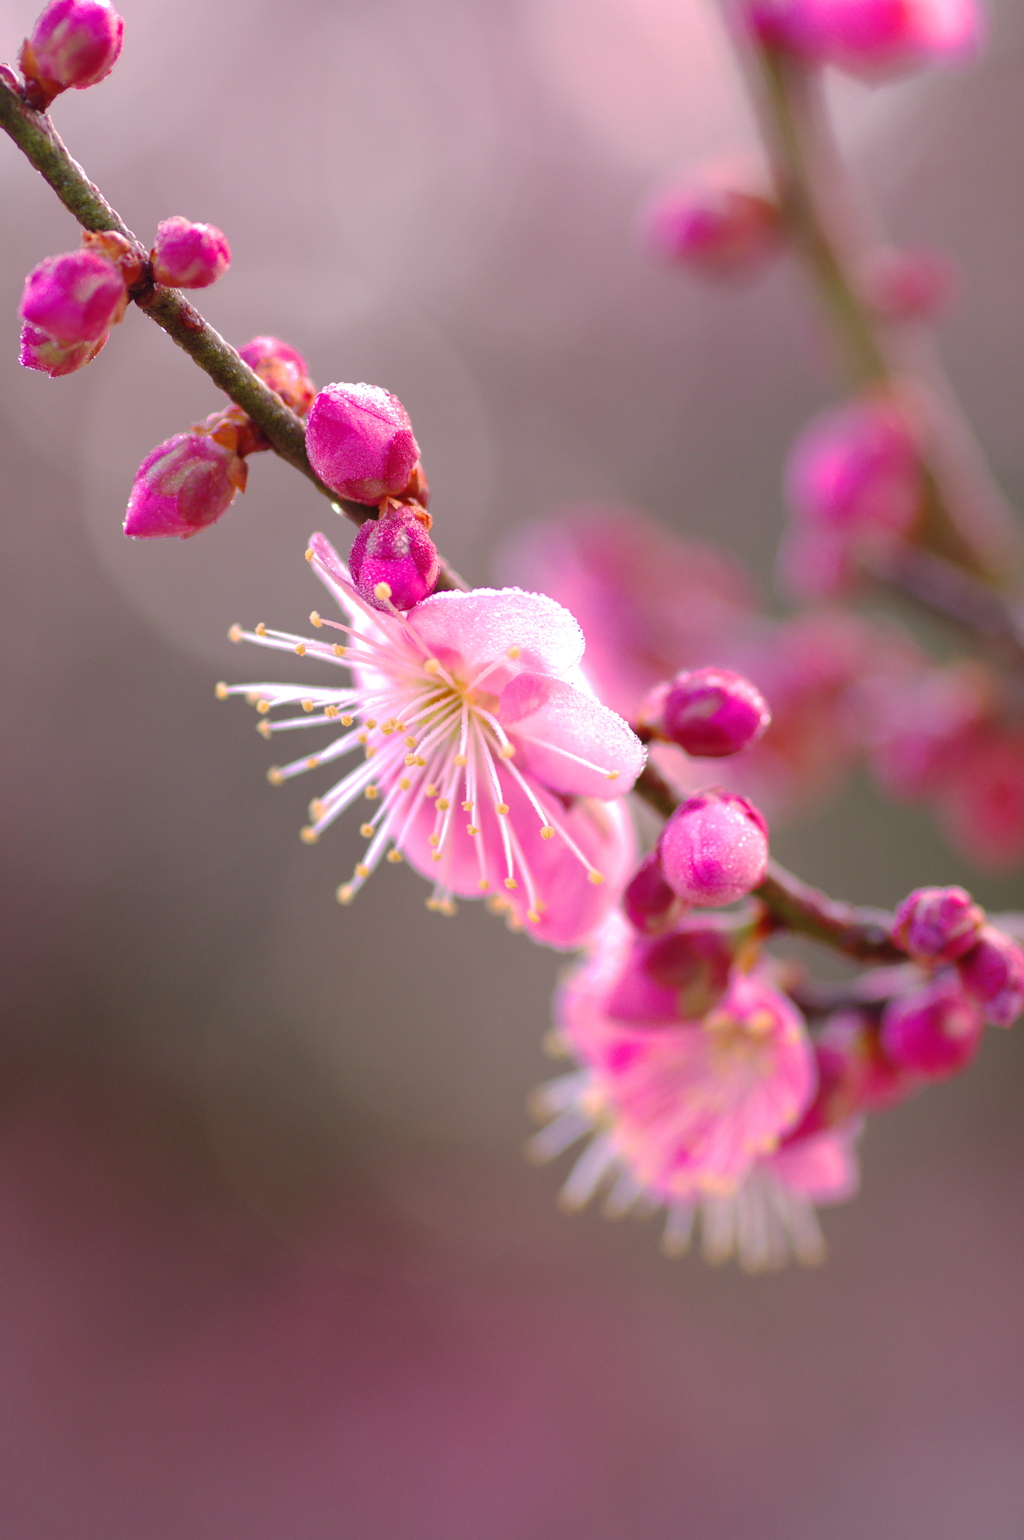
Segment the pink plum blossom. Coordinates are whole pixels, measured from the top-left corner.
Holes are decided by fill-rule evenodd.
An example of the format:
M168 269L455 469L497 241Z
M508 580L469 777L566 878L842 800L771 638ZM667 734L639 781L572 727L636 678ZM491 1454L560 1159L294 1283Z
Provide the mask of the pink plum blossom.
M254 633L232 628L232 637L351 670L352 684L340 687L258 683L218 689L218 695L245 694L259 705L265 736L339 721L345 733L323 749L269 772L274 784L356 752L361 762L311 805L305 840L312 842L356 799L365 799L367 852L337 896L347 904L383 858L403 859L435 883L430 905L448 912L455 897L483 897L542 942L565 947L578 945L597 928L624 885L635 856L629 820L622 801L644 764L644 749L624 721L588 694L579 667L585 642L569 611L545 596L514 589L435 593L407 612L383 612L366 604L328 540L316 534L306 556L346 616L346 624L311 616L314 625L340 640L307 639L259 626ZM277 706L298 704L303 714L273 721L266 713Z
M231 264L231 251L227 239L217 227L207 223L194 223L181 216L174 216L159 222L151 259L154 279L157 283L173 287L195 289L208 287L222 277Z
M124 22L107 0L50 0L36 21L31 34L22 47L20 63L28 84L33 105L44 109L56 95L68 88L84 89L98 83L109 74L121 53Z
M311 464L321 480L337 494L364 503L376 503L386 496L399 497L404 493L420 456L407 411L398 399L382 388L373 385L334 383L319 392L308 415L307 448Z

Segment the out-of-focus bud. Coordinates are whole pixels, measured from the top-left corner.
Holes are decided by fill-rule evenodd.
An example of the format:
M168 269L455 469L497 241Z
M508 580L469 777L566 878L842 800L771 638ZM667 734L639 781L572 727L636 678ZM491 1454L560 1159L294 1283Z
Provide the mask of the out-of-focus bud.
M312 466L322 481L340 496L368 504L376 503L386 496L402 497L419 458L419 450L406 409L394 396L380 387L364 384L335 384L321 390L314 401L308 419L307 448Z
M729 904L745 896L763 880L768 862L768 827L760 812L743 797L720 788L709 788L688 799L673 814L664 829L658 846L663 874L670 887L688 903L702 907L717 907Z
M994 1026L1010 1027L1024 1009L1024 950L1005 933L987 925L982 931L977 943L957 964L965 991L981 1005L986 1019Z
M732 916L694 915L683 920L677 929L646 944L644 967L651 979L661 988L673 991L678 1003L678 1014L684 1019L696 1019L715 1007L728 988L733 967L745 951L752 955L757 922L746 919L737 922Z
M19 359L21 366L43 372L53 378L61 377L78 371L94 359L109 338L107 332L97 342L85 342L63 345L57 342L47 333L25 322L21 332Z
M957 275L951 260L941 253L928 251L893 251L880 254L872 263L863 280L865 297L875 314L889 321L927 321L935 319L948 305L955 292Z
M122 318L126 303L125 282L117 269L103 254L90 250L80 250L45 258L27 277L19 309L23 320L64 348L83 343L95 344L105 337L111 326Z
M893 929L893 938L913 959L925 962L951 962L961 957L974 946L985 919L985 913L962 887L953 886L944 888L926 888L913 891L897 908Z
M655 849L646 856L625 890L622 902L625 914L636 930L646 935L657 935L671 928L682 915L684 906L677 894L669 886L662 873L659 852Z
M709 667L677 673L661 700L657 719L651 723L658 735L676 744L692 756L717 758L734 755L757 742L770 724L771 716L766 702L754 685L743 676L730 670ZM653 703L647 703L643 711L644 721L651 721Z
M240 356L269 387L273 390L300 416L305 416L313 402L316 392L308 374L306 361L298 351L279 339L268 335L254 337L246 346L239 350Z
M913 1073L929 1079L940 1079L959 1072L975 1057L984 1031L983 1015L974 1001L968 998L955 971L888 1002L882 1013L881 1038L883 1050L892 1063Z
M194 223L180 215L160 221L151 255L154 280L159 284L180 288L206 288L224 275L230 266L231 252L227 239L217 227L207 223Z
M59 93L71 87L82 89L95 85L109 74L122 49L124 22L107 0L51 0L37 19L31 35L23 44L19 60L27 85L30 104L43 111Z
M943 668L917 668L906 678L897 674L891 682L884 682L873 707L871 758L873 768L886 791L893 796L912 797L935 795L951 777L958 782L978 784L980 778L972 773L980 767L961 765L967 746L977 741L994 708L997 696L995 682L988 668L974 660L964 660ZM1007 830L1000 831L1005 846Z
M815 1054L818 1071L818 1090L793 1136L800 1137L843 1124L853 1117L893 1106L910 1094L916 1087L916 1077L887 1059L881 1045L877 1016L867 1011L842 1010L829 1017L815 1043Z
M825 528L853 538L897 539L907 533L917 517L923 492L917 443L904 417L889 401L869 399L823 415L807 428L795 445L787 467L786 486L789 502L797 518L809 526Z
M417 505L390 503L377 519L369 519L361 525L351 548L349 566L354 584L368 603L382 610L409 610L433 591L440 573L438 553L428 533L431 516Z
M220 518L232 502L237 491L245 491L247 467L237 450L243 430L220 414L215 414L201 427L176 435L156 448L140 465L129 499L123 533L134 538L178 537L187 539Z
M993 870L1008 870L1024 860L1024 735L1018 726L990 720L951 745L946 758L945 772L938 780L934 794L938 812L953 842L977 863Z
M777 558L776 570L779 583L784 591L797 599L814 601L844 597L857 584L858 570L848 538L834 529L810 524L791 522L784 531Z
M782 226L778 207L769 199L755 192L711 182L703 186L663 192L648 204L640 216L640 232L645 246L655 257L687 268L702 276L716 279L745 277L762 270L781 247Z
M761 41L862 76L891 75L935 61L961 58L975 53L982 39L982 19L975 0L741 0L741 16Z

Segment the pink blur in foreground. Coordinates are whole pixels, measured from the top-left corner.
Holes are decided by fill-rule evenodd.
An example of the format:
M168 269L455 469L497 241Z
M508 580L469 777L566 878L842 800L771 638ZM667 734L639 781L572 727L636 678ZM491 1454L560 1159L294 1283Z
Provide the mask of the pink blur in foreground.
M975 0L741 0L740 12L762 41L797 53L810 60L831 64L855 74L875 77L896 74L934 62L955 61L975 55L983 38L982 17Z
M643 241L653 256L710 278L725 279L754 275L766 266L781 246L781 222L778 207L763 195L739 188L708 183L702 187L670 190L657 195L641 214L640 227Z

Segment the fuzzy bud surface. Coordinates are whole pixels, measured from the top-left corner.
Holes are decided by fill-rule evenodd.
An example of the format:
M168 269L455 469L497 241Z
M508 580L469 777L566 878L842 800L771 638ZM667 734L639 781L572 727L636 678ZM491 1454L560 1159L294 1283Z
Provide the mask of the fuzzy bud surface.
M45 373L54 379L76 372L92 361L106 343L109 334L105 333L96 343L85 342L63 345L57 342L47 333L25 322L22 328L20 341L19 362L21 366Z
M157 283L178 288L204 288L210 286L227 272L231 261L231 251L226 237L217 227L207 223L194 223L181 216L175 216L160 222L152 252L153 277Z
M728 757L758 742L770 724L771 716L765 699L751 682L733 671L711 667L677 673L666 694L661 711L660 734L695 757Z
M285 342L273 336L263 335L254 338L239 351L241 359L300 416L306 415L316 395L315 387L309 377L306 361L298 351Z
M45 335L62 348L99 342L123 314L126 302L125 283L116 267L104 256L93 250L80 250L46 258L27 276L19 310L24 322Z
M434 591L440 571L438 553L427 531L429 516L409 505L390 503L377 520L369 519L360 527L350 552L349 567L353 582L366 602L382 610L408 610Z
M237 491L245 489L246 465L232 445L220 442L210 434L196 429L176 435L156 448L140 465L129 499L123 532L131 538L190 537L220 518L229 507Z
M679 897L696 906L713 907L728 905L745 896L763 880L767 867L769 846L767 825L761 814L746 798L719 788L707 789L690 798L675 811L663 830L659 845L662 870L669 885Z
M23 44L20 61L35 106L45 108L56 95L68 88L84 89L98 83L110 73L121 52L124 22L107 0L51 0L37 19L30 37Z
M307 445L310 461L321 480L339 495L370 505L387 496L398 497L404 492L420 456L407 411L397 399L382 387L360 384L331 384L319 392L309 414Z
M984 912L963 888L955 886L944 888L928 888L915 890L897 908L892 936L914 959L926 962L955 961L975 945L985 919Z

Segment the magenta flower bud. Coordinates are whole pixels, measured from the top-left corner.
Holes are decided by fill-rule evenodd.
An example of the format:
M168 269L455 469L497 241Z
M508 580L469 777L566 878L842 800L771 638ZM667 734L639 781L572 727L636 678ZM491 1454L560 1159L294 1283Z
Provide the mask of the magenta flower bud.
M305 416L314 400L316 392L308 373L306 361L298 351L279 339L271 336L257 336L239 351L241 358L299 415Z
M219 519L233 501L236 491L244 490L247 467L234 448L197 429L176 435L156 448L141 464L130 495L123 532L132 538L190 537Z
M92 250L80 250L45 258L27 277L19 309L24 322L47 335L61 347L98 342L123 315L126 302L126 284L117 269L107 258Z
M1004 933L990 926L982 928L978 943L958 961L961 981L966 992L982 1006L985 1017L993 1026L1010 1027L1024 1009L1024 952L1019 945Z
M64 345L57 342L47 333L25 322L22 328L20 343L19 362L21 366L43 372L54 378L77 372L96 357L108 339L108 332L95 342L83 342Z
M898 537L907 533L917 517L923 495L917 444L904 418L890 403L880 400L866 400L824 415L811 424L798 440L790 457L786 477L788 498L795 514L809 526L832 529L838 534Z
M742 12L745 22L761 41L864 76L891 74L934 61L975 52L983 31L977 0L743 0Z
M206 223L194 223L181 216L174 216L160 222L151 256L154 281L160 284L180 288L206 288L224 275L230 265L231 253L227 239L217 227Z
M646 856L624 892L622 903L626 916L635 929L646 935L656 935L672 927L683 912L683 905L677 894L669 886L662 872L659 852L655 849Z
M349 568L356 587L367 602L382 610L409 610L434 591L440 572L438 553L427 531L430 516L410 505L390 504L377 519L368 519L359 529L350 551Z
M696 1019L715 1007L728 988L737 953L751 933L751 926L740 927L723 917L701 915L685 919L676 930L647 943L644 967L648 975L659 988L673 991L677 1002L678 1015L684 1019Z
M396 497L403 494L420 456L407 411L395 397L380 387L364 384L331 384L318 393L308 417L307 448L312 466L322 481L339 495L370 505L387 496Z
M675 743L691 755L701 757L724 757L734 755L757 742L770 724L771 716L766 702L754 685L744 677L730 670L707 667L678 673L671 683L662 706L659 735Z
M768 827L760 812L743 797L720 788L709 788L688 799L673 813L662 833L659 845L662 871L670 887L685 901L700 907L717 907L737 901L763 881L768 863Z
M27 81L32 105L44 109L59 92L72 87L82 89L95 85L109 74L121 52L124 22L107 0L51 0L39 16L31 34L22 47L20 63Z
M885 252L875 259L864 278L865 296L875 313L885 319L899 321L932 320L947 306L956 289L957 273L950 259L941 253L923 250Z
M737 188L710 184L702 187L665 192L650 203L640 216L641 235L646 247L656 258L686 267L706 278L733 278L757 273L775 255L781 244L781 221L777 206L764 196Z
M896 1066L929 1079L940 1079L957 1073L966 1067L978 1050L984 1029L984 1020L978 1007L966 994L954 971L887 1003L882 1014L881 1043L886 1056Z
M928 888L915 890L898 906L892 932L894 940L914 959L925 962L951 962L961 957L975 945L985 920L985 913L962 887L953 886L944 888Z

